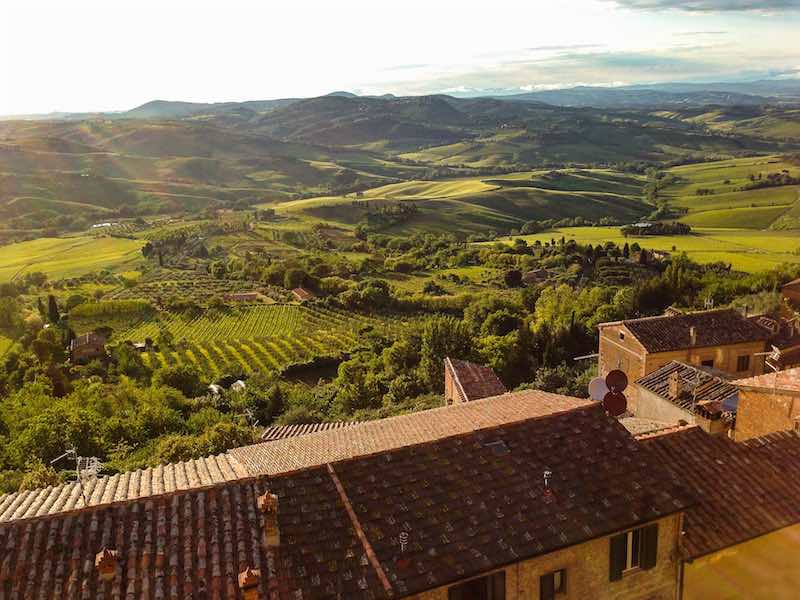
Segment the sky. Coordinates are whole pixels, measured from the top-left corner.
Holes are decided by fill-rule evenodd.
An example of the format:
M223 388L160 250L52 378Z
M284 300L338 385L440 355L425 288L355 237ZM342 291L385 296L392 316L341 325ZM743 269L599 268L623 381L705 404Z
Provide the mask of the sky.
M126 110L154 99L206 102L318 96L338 89L363 94L477 93L495 90L520 91L586 85L617 85L674 81L724 81L800 77L800 0L483 0L406 0L402 2L343 0L1 0L0 5L0 114Z

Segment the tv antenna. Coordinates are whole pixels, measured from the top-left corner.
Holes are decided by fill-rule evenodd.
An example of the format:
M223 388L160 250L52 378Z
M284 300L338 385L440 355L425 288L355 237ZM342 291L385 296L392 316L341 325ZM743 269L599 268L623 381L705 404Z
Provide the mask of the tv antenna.
M85 493L83 482L83 478L97 477L102 469L103 465L99 458L92 456L90 457L78 455L75 448L71 447L58 457L49 462L52 465L65 458L70 461L75 463L75 468L77 476L77 480L84 506L88 506L88 502Z
M256 429L261 421L255 417L254 411L250 408L247 408L241 413L235 416L239 417L243 417L251 428Z

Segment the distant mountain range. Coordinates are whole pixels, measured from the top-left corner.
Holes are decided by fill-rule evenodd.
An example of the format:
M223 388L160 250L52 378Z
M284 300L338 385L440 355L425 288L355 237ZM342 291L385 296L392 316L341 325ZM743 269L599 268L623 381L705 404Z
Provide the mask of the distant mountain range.
M673 109L712 106L720 107L778 105L800 105L800 79L784 79L743 82L685 83L666 83L612 87L582 86L518 93L514 90L479 90L449 94L455 98L490 98L506 101L534 102L556 106L608 109ZM5 119L64 120L80 120L89 118L182 119L213 115L229 115L236 118L261 115L297 103L301 98L280 99L237 102L203 103L155 100L127 111L99 113L58 113L1 117ZM361 96L345 91L335 91L327 97L397 99L396 95Z

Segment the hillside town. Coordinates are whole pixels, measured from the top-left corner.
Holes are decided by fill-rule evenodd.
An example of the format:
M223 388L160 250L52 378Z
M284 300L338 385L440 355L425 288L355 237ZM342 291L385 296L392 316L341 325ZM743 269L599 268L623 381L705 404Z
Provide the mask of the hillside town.
M7 598L230 598L259 599L386 598L497 600L577 598L686 599L756 597L767 588L771 598L794 598L800 582L795 564L800 507L800 367L781 369L780 340L798 341L791 309L796 282L784 288L786 312L775 321L726 309L689 313L673 310L661 317L600 324L599 366L611 388L621 373L626 406L621 411L604 400L582 399L534 390L509 392L491 368L447 357L442 366L445 394L440 408L377 420L265 428L260 443L231 449L223 454L108 476L80 477L72 483L0 496L0 593Z

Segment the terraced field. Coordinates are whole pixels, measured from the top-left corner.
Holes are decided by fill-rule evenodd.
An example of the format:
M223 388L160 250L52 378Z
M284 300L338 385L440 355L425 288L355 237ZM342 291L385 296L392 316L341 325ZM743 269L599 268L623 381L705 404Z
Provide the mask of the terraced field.
M147 337L156 338L162 326L174 336L173 348L147 351L144 356L146 363L153 368L170 365L190 364L195 366L210 380L233 367L248 373L263 371L279 371L292 364L306 362L318 356L334 356L352 349L359 343L359 332L367 327L395 330L404 324L396 322L383 322L379 319L315 306L310 307L295 305L277 304L244 307L221 316L209 312L195 319L186 319L179 315L163 314L156 320L138 324L114 337L118 340L142 341Z
M136 240L106 237L79 236L67 238L46 238L0 246L0 282L9 281L27 272L42 271L51 279L74 277L104 269L115 270L123 270L132 268L143 261L140 250L144 242Z
M256 291L264 295L265 299L280 300L286 300L290 298L285 291L270 287L257 285L252 282L228 279L216 279L205 273L195 271L175 269L158 269L142 278L135 286L117 291L109 295L109 299L144 299L152 301L171 298L190 299L202 304L214 297L221 297L228 293Z

